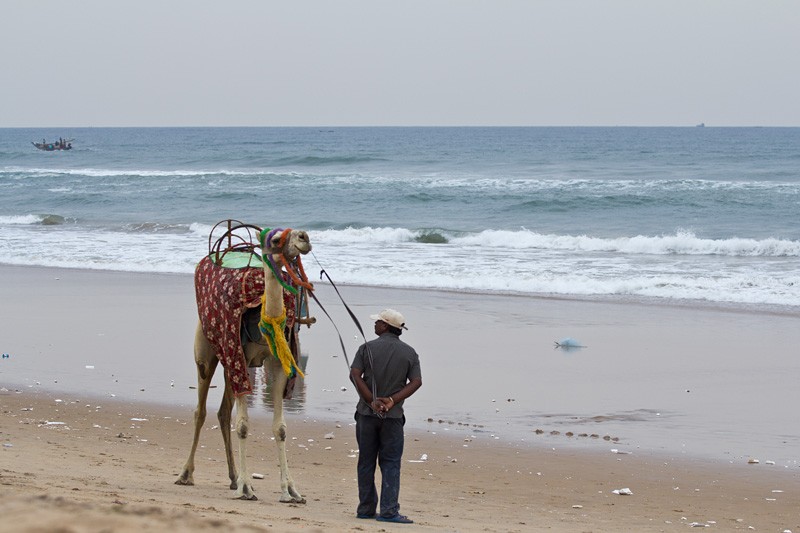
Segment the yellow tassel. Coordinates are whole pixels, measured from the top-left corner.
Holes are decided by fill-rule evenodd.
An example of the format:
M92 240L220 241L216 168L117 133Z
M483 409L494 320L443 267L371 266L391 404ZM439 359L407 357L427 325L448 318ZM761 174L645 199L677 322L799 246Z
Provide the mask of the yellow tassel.
M281 362L284 371L287 376L291 376L293 367L299 376L305 377L303 373L296 364L283 331L286 320L286 313L284 309L281 317L274 318L266 316L266 294L262 298L262 305L260 329L263 335L269 344L274 356ZM265 331L270 329L263 326L271 326L272 335L268 335Z

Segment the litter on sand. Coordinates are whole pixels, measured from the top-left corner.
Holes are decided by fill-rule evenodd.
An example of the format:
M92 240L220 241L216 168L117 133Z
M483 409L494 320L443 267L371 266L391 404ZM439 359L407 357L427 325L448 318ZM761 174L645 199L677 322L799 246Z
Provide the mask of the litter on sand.
M581 342L575 339L568 337L566 337L559 342L555 342L556 346L577 347L582 347Z
M632 491L628 488L621 488L623 489L614 490L613 493L619 495L633 495Z
M562 351L569 353L587 347L583 345L580 341L573 338L568 337L555 342L555 349L562 349Z

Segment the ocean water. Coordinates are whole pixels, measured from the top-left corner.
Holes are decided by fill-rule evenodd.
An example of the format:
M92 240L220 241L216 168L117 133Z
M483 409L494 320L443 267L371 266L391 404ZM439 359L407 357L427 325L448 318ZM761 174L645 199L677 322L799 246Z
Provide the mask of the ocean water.
M659 302L752 309L797 315L800 307L800 128L67 128L56 130L0 128L0 263L127 271L190 273L208 249L209 233L214 224L228 217L259 226L307 229L314 245L314 257L305 258L305 269L314 280L322 267L337 283L587 299ZM71 152L42 152L31 145L32 141L74 138Z

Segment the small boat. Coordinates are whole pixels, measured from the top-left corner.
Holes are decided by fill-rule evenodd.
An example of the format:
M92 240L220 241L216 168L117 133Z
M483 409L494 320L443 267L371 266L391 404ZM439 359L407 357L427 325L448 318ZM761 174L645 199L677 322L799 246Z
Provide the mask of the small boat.
M58 139L60 140L52 143L48 143L43 140L41 143L33 142L32 143L37 149L47 151L69 150L73 148L71 142L75 139Z

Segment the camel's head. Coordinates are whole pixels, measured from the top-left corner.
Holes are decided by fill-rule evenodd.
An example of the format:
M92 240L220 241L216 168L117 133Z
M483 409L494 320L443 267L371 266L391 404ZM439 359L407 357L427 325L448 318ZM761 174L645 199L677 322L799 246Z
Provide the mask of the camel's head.
M307 232L299 230L291 229L284 240L282 231L271 232L273 233L269 243L269 252L281 254L287 261L291 261L301 254L306 255L312 248ZM283 238L283 246L280 245Z

